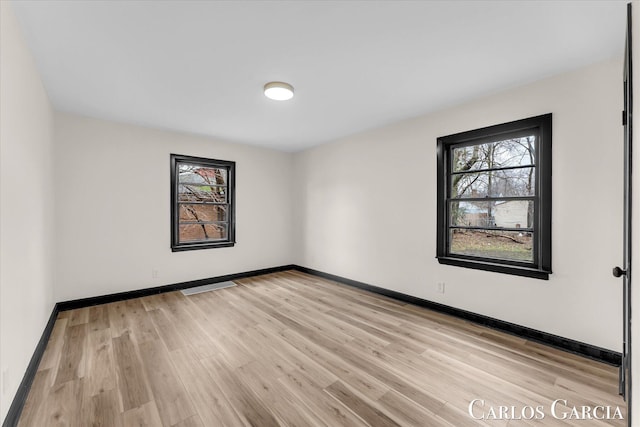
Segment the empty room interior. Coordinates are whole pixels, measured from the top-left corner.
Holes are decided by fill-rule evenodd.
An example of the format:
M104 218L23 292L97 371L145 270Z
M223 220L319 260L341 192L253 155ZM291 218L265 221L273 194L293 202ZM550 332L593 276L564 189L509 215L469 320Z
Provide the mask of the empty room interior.
M639 150L633 150L634 55L640 45L640 3L619 1L0 1L0 407L3 426L574 426L640 426L635 375L640 339L632 314L640 305L631 272L640 252L636 234L640 229Z

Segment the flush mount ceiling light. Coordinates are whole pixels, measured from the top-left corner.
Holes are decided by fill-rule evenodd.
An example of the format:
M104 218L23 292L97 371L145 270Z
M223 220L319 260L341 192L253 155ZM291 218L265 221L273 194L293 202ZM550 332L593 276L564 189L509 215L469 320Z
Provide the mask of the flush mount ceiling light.
M265 96L273 100L283 101L288 100L292 98L294 94L294 89L290 84L282 82L270 82L264 85L264 92Z

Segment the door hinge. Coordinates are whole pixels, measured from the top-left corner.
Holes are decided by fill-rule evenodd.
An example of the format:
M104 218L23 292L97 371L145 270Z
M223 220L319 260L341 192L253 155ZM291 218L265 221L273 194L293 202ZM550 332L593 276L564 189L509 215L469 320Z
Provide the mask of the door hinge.
M627 117L626 110L623 110L622 113L622 125L625 126L627 125Z

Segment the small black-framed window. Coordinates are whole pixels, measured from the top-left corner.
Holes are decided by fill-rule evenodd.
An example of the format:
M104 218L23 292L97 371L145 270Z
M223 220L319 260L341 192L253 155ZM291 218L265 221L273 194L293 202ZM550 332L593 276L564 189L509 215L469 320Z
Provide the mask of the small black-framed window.
M181 155L171 154L171 245L172 251L180 251L235 246L235 162Z
M548 114L437 138L438 171L437 208L437 257L440 263L548 280L551 269L551 170L552 114Z

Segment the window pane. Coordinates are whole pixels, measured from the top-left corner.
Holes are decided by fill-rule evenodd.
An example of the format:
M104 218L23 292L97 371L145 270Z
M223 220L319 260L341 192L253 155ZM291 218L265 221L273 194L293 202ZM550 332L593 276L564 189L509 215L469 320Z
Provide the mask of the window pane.
M484 172L467 173L456 175L452 175L451 198L502 197L527 196L535 195L535 167L525 167L527 168L501 170Z
M455 226L484 227L515 228L533 228L533 213L534 205L533 201L519 200L514 201L467 202L465 201L459 201L450 202L450 225Z
M483 169L531 165L535 165L535 136L532 136L510 139L494 142L454 148L452 158L453 172L461 172Z
M533 262L533 246L532 233L522 232L513 232L481 230L465 230L455 229L450 231L450 253L461 255L475 256L485 258L492 258L516 261Z
M190 204L181 204L179 207L179 216L180 222L187 221L202 221L206 222L211 221L228 221L228 206L224 205L212 205Z
M227 184L227 169L223 167L218 168L199 166L194 164L184 163L178 163L179 179L180 183L209 184Z
M213 186L197 184L180 184L178 190L178 201L185 202L208 202L227 203L227 191L225 186Z
M188 225L179 225L179 243L198 241L205 241L228 240L228 224L188 224Z
M179 201L195 201L218 202L227 202L227 170L224 168L214 168L182 163L178 165L178 193Z

